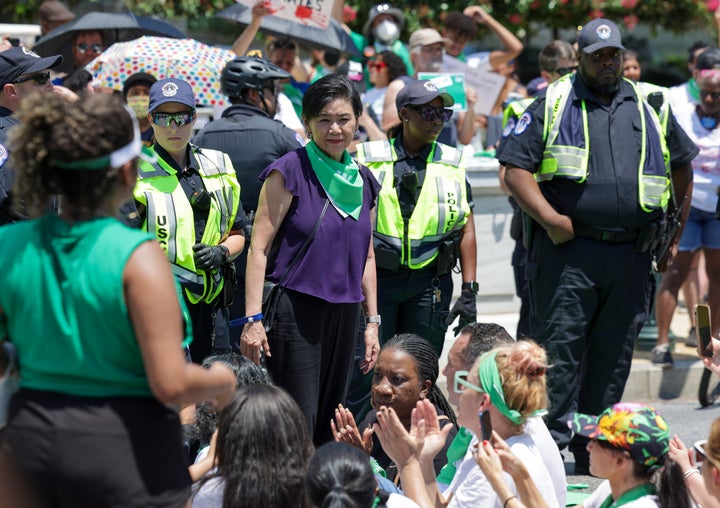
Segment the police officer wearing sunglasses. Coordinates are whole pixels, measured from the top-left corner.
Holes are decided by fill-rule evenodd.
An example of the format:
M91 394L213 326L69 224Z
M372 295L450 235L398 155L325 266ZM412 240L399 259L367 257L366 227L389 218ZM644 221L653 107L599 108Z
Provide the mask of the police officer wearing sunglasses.
M199 363L213 352L229 352L229 337L226 326L217 328L224 333L215 335L215 319L224 319L225 313L217 313L218 308L226 305L223 297L225 288L232 294L231 280L228 262L241 252L245 244L242 221L238 217L240 202L240 189L232 163L227 155L218 151L199 148L189 143L196 116L196 102L192 87L182 79L166 78L156 82L150 87L149 116L155 135L155 143L149 150L154 163L143 161L138 168L138 179L134 194L137 211L136 223L156 237L171 263L174 275L182 287L193 327L193 341L189 348L193 362Z
M10 168L8 147L6 142L9 129L19 122L12 114L19 109L21 100L35 91L44 90L52 90L53 86L49 81L50 77L49 69L55 68L62 63L62 56L58 55L42 58L32 51L24 47L14 47L0 53L0 225L15 221L21 217L12 209L9 193L12 184L13 178Z
M459 150L435 141L446 123L451 119L454 101L449 94L440 92L431 81L413 80L400 90L396 98L396 105L401 123L390 130L389 140L365 142L357 148L358 161L368 166L382 185L378 203L374 235L375 258L377 269L378 310L381 317L381 346L397 333L415 333L427 339L441 355L447 327L460 315L459 328L476 320L476 246L471 193L466 177L466 164ZM354 372L348 403L358 419L368 410L369 378ZM450 305L453 292L452 272L459 260L463 280L461 296L450 313Z

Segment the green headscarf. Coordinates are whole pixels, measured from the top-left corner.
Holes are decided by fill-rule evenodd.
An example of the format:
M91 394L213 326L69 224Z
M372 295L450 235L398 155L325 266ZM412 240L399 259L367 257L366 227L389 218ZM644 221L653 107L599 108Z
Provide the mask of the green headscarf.
M342 161L336 161L321 151L312 139L306 146L307 153L313 170L318 178L330 201L343 218L349 216L358 221L362 205L363 197L363 181L357 164L350 156L348 152L344 151Z
M520 425L524 423L526 419L519 411L509 408L504 398L503 386L497 366L496 359L497 351L492 351L484 354L481 358L478 370L478 374L480 381L480 385L486 392L489 396L493 404L499 411L503 415L516 425ZM541 409L533 412L530 416L541 416L547 413L546 409Z

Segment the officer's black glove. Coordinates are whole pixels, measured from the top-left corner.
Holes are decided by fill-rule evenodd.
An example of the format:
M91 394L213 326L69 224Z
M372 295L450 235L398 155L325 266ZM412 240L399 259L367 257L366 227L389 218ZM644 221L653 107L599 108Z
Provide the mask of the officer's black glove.
M453 329L454 333L457 335L464 326L477 321L477 312L476 293L469 289L464 289L450 312L445 326L450 326L454 321L457 316L459 316L459 321L458 326Z
M195 267L201 270L210 271L220 267L229 259L229 251L227 247L221 245L211 246L202 243L198 243L193 246Z

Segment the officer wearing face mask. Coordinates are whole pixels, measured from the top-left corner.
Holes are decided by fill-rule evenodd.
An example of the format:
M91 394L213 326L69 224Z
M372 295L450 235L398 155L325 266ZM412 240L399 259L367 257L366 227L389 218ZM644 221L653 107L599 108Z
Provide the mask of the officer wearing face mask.
M384 50L390 50L402 58L407 67L409 76L414 73L408 50L400 40L400 36L405 24L405 19L401 10L386 3L382 3L371 8L362 34L351 32L350 34L356 46L362 50L365 57L370 58Z
M128 77L123 86L123 95L125 100L128 105L134 112L138 121L142 140L145 146L151 146L154 142L154 135L152 127L148 117L149 96L150 88L157 80L153 75L143 72L139 72Z

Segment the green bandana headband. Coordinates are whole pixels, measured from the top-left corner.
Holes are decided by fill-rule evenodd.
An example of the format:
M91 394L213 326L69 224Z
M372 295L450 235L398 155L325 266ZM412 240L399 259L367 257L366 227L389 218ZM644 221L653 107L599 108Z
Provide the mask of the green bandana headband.
M499 411L503 415L509 419L513 424L520 425L524 423L526 419L519 411L509 408L505 401L502 387L502 383L496 362L497 351L485 353L481 358L478 370L478 374L481 386L489 396L493 404ZM546 409L541 409L533 412L530 416L541 416L547 413Z

